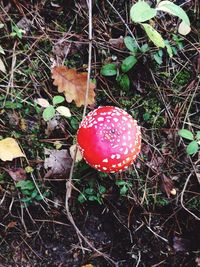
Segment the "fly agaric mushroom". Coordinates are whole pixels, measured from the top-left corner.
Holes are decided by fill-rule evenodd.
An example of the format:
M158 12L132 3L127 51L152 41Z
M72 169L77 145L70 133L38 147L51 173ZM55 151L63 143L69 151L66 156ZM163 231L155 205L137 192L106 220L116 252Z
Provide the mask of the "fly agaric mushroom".
M141 135L140 128L137 124L137 121L132 118L128 113L118 107L110 106L102 106L90 112L83 120L80 125L77 135L77 140L79 148L84 158L88 164L99 171L110 173L126 170L133 162L140 151L141 143Z

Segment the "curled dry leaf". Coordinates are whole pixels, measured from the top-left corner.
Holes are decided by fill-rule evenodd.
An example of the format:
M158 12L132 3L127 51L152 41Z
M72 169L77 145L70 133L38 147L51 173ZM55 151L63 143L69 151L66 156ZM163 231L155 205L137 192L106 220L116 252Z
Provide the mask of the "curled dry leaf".
M58 92L60 93L64 93L67 102L71 103L74 100L76 104L77 108L84 104L87 85L87 73L85 72L79 73L74 69L68 69L67 67L63 66L55 66L52 70L52 79L55 79L54 80L53 84L58 87ZM87 101L88 106L89 105L94 104L95 100L95 92L94 94L95 84L91 82L90 81L89 88L89 93Z
M12 138L6 138L0 141L0 159L3 161L11 161L15 158L21 157L25 157L25 156L22 152L16 140Z
M182 21L179 26L178 28L178 32L183 35L187 35L191 30L191 27L188 25L183 21Z
M76 149L77 145L75 144L71 146L70 149L70 154L72 159L74 159ZM76 158L75 162L78 162L82 160L82 155L78 147L77 150Z

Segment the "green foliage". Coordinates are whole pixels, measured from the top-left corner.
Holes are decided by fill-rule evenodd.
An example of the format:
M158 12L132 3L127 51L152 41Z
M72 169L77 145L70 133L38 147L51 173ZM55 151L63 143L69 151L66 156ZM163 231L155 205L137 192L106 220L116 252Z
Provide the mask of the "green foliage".
M111 64L107 64L102 67L101 70L101 75L106 76L113 76L117 74L117 68L116 64L112 63Z
M186 129L182 129L178 131L178 135L186 139L192 141L187 145L186 149L186 153L189 155L194 155L198 152L199 148L200 136L200 131L197 131L195 135L190 131Z
M126 181L119 179L121 180L116 180L115 184L119 187L120 192L120 196L127 196L129 190L132 186L132 183L130 181Z
M25 31L21 29L16 25L12 25L12 31L10 35L10 36L15 37L19 37L17 38L22 39L23 35L25 32Z
M137 52L138 48L138 47L135 41L132 37L128 36L127 35L124 39L124 43L126 47L130 52L135 53Z
M152 8L147 2L143 1L139 1L133 5L130 10L130 16L133 22L138 23L143 27L147 35L152 42L158 47L164 48L166 45L164 40L158 31L155 30L150 24L144 23L142 22L145 22L157 16L157 13L160 11L165 12L171 15L179 17L182 21L182 25L177 29L181 32L179 33L185 34L189 33L190 29L190 22L188 17L185 11L179 6L170 1L159 1L156 7ZM187 25L187 33L183 33L185 32L180 29L182 28L180 27L185 28Z
M164 48L165 47L165 43L164 40L160 34L160 33L157 32L151 25L146 23L142 23L142 27L143 26L146 33L150 40L158 47Z
M106 189L103 185L95 184L94 180L90 180L83 190L79 195L78 197L78 201L81 203L83 203L87 201L94 201L99 203L100 204L104 203L103 202L103 198L105 193L106 193Z
M47 121L51 120L54 116L55 116L56 112L55 108L53 106L49 106L45 108L42 115L44 120Z
M21 199L21 201L27 205L29 205L35 201L39 201L45 199L43 198L49 196L49 192L50 191L46 190L42 193L42 196L38 191L38 190L33 182L34 181L28 180L22 180L16 183L16 187L19 189L23 196ZM39 188L41 188L41 185L38 185Z
M122 72L126 73L127 72L131 69L132 69L132 68L137 62L137 58L136 60L135 56L128 56L130 57L126 57L122 62L121 67Z
M40 99L40 102L38 104L44 107L45 107L43 111L42 116L45 121L48 121L54 118L56 114L57 111L60 115L68 118L72 116L71 115L69 108L68 108L64 106L55 106L59 104L60 104L65 101L65 98L61 96L58 95L53 97L52 102L53 105L50 105L47 100L43 99Z

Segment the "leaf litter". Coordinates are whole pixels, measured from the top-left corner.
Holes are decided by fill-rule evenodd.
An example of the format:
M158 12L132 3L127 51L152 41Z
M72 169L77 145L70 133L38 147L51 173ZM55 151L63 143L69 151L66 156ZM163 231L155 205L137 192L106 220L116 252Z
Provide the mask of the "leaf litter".
M49 178L62 177L66 179L67 178L66 176L69 172L71 167L72 161L71 157L68 152L68 150L64 149L60 150L50 149L45 148L44 152L45 154L44 168L48 171L47 172L45 175L45 178Z

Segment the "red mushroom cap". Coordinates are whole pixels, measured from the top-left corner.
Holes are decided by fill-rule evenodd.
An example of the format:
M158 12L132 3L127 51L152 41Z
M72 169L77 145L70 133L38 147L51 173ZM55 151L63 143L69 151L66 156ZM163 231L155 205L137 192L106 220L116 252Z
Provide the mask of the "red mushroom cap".
M141 135L140 128L137 124L137 121L132 118L128 113L121 109L117 107L109 106L101 106L88 114L83 120L80 125L77 135L77 142L83 157L89 165L98 170L103 172L112 173L125 170L131 165L136 158L140 151L141 143Z

